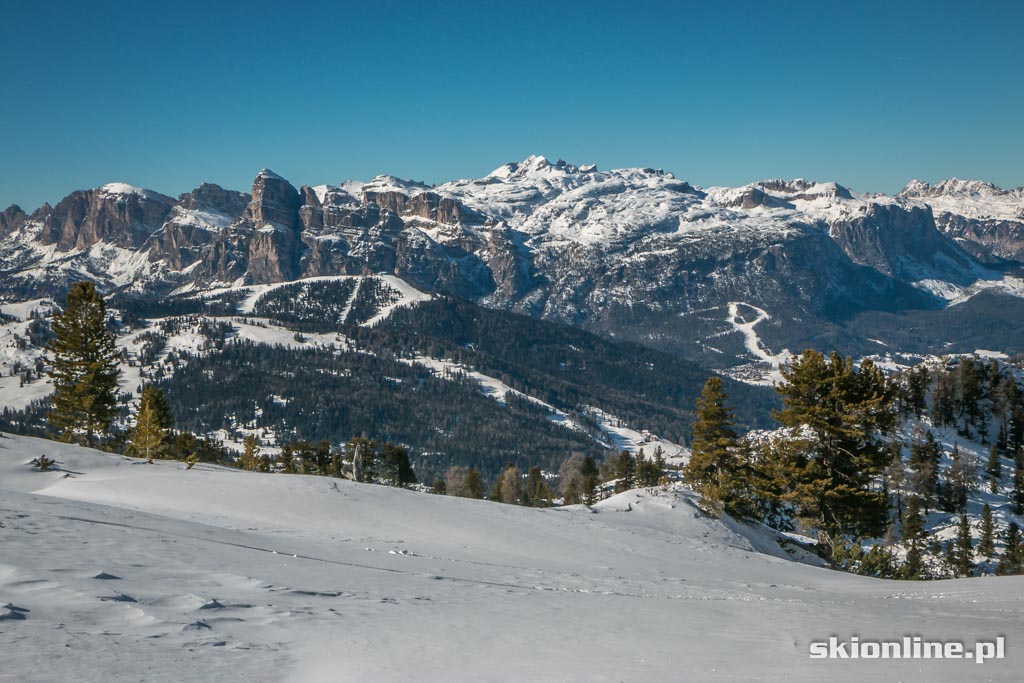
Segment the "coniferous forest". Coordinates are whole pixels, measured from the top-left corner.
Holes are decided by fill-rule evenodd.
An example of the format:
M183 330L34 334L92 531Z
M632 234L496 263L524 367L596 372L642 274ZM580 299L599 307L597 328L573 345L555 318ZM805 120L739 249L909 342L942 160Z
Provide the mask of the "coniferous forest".
M401 297L382 280L349 280L281 285L260 296L246 313L239 312L244 297L234 291L202 301L138 302L123 300L113 309L90 284L77 283L49 320L34 319L25 347L46 345L46 353L33 368L20 368L25 383L49 376L55 393L20 410L2 409L0 426L11 431L42 434L143 458L219 463L267 473L319 475L521 505L587 504L636 487L683 485L697 492L705 512L769 526L817 553L836 568L887 578L921 579L1023 571L1024 545L1019 525L1024 506L1024 394L1019 359L948 356L885 372L869 358L859 361L809 350L789 361L773 390L735 382L680 359L634 344L609 341L582 331L441 297L389 310ZM687 464L668 462L660 446L620 451L603 422L610 417L691 449ZM118 377L136 371L141 382L131 394L118 390ZM484 392L481 377L504 388L499 395Z

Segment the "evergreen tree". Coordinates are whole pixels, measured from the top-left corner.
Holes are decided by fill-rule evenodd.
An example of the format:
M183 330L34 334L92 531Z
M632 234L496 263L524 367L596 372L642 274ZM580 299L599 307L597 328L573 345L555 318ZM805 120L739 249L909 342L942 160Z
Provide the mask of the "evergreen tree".
M664 465L664 460L663 451L660 445L655 450L653 458L647 459L644 455L643 449L638 453L636 463L636 486L647 487L657 486L661 477Z
M251 434L245 437L243 441L243 451L238 463L240 468L249 471L256 471L259 469L260 457L260 446L255 436Z
M523 492L523 504L532 507L544 507L550 505L551 491L544 480L541 469L537 465L529 468L526 481Z
M902 537L903 541L915 544L921 539L924 529L924 521L921 509L920 498L916 495L912 495L909 499L906 512L903 519L902 526Z
M163 397L159 390L155 389L151 392L143 392L135 426L130 435L130 450L140 457L146 458L148 462L152 462L155 457L161 457L168 451L168 435L167 430L162 422L158 396Z
M607 478L616 480L614 489L616 493L624 492L633 488L635 484L636 464L632 455L628 451L624 450L617 456L611 456L610 461L611 476Z
M383 481L393 486L402 487L417 483L417 479L408 456L408 451L404 447L386 443L380 449L380 469L383 474Z
M993 444L990 449L988 461L985 468L985 471L989 481L990 492L994 494L998 491L999 482L1002 474L1002 467L1000 450L998 444Z
M935 424L942 426L947 426L954 423L956 414L956 406L955 391L952 380L947 374L941 374L937 380L933 400L932 414Z
M983 507L981 520L980 537L978 548L979 555L987 558L991 558L995 555L994 540L994 525L990 506L986 503Z
M708 513L717 515L724 511L732 513L741 507L737 498L742 486L739 481L742 476L742 467L738 457L738 440L733 427L733 413L726 403L727 398L721 378L716 376L708 379L696 403L696 420L693 425L693 438L691 446L691 457L683 471L684 479L701 495L701 504Z
M783 500L794 506L796 514L817 530L820 551L829 558L838 539L844 535L859 537L881 536L887 523L888 500L886 494L876 487L890 459L887 437L895 422L894 391L879 369L867 358L857 370L851 361L832 353L828 359L818 352L809 349L782 371L784 382L776 388L782 397L783 407L775 416L794 435L776 451L782 460L776 469Z
M970 494L976 486L976 476L973 466L962 457L958 445L954 444L951 459L951 464L946 473L946 483L943 489L945 504L944 508L948 511L959 512L964 512Z
M96 437L107 432L117 412L117 382L119 371L116 358L115 337L106 327L106 310L104 301L90 282L76 282L70 287L64 312L55 312L52 319L53 338L47 348L50 355L50 375L53 383L52 410L48 417L50 425L57 430L63 440L81 442L89 446L94 445Z
M592 458L581 453L574 453L563 462L559 469L559 477L563 501L566 505L579 503L592 504L594 500L594 490L598 483L599 469Z
M904 563L896 574L896 578L907 580L927 579L927 570L923 560L921 549L918 544L913 543L907 553Z
M149 403L154 414L155 419L160 428L168 432L174 427L174 420L168 403L163 391L158 387L151 384L147 384L143 387L140 401L143 403Z
M911 369L907 374L905 390L903 395L904 411L904 417L912 411L919 420L926 406L926 399L928 383L928 370L923 364Z
M1016 522L1011 522L1007 529L1005 536L1005 548L996 569L996 573L1002 575L1016 575L1021 573L1024 566L1024 549L1021 544L1021 536L1019 527Z
M479 471L475 468L470 467L466 472L464 486L464 493L465 497L477 499L482 499L484 494L483 483Z
M1012 482L1013 486L1011 494L1011 503L1014 514L1019 515L1024 514L1024 450L1018 447L1015 454L1015 468Z
M955 571L957 576L962 577L970 576L973 568L973 564L972 560L973 554L972 541L970 527L966 514L961 511L956 542L956 552L955 550L956 564Z

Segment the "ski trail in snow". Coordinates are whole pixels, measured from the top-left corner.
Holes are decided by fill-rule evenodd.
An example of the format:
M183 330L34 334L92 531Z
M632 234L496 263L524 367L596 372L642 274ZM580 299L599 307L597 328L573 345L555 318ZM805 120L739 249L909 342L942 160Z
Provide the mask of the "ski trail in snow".
M385 306L379 309L377 314L362 324L363 327L372 327L389 317L396 309L431 300L432 296L417 289L398 277L387 274L379 274L374 277L398 292L400 299L394 303Z
M780 365L788 361L792 355L788 349L784 349L779 353L773 355L763 346L759 337L754 328L758 324L771 318L767 311L756 306L742 302L730 302L728 305L729 317L726 321L731 324L735 330L741 333L745 339L745 346L748 352L757 358L770 364L776 371ZM739 307L744 306L755 311L758 315L754 320L747 322L742 322Z
M349 315L358 295L363 283L363 279L359 278L356 282L351 295L339 318L342 323L347 322Z

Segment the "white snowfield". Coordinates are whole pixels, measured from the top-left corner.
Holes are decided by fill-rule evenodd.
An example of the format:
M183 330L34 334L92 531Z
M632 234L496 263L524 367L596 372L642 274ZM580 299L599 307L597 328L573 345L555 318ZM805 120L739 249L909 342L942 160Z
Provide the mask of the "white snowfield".
M540 510L419 493L328 478L249 473L201 464L190 472L178 461L155 464L42 440L4 435L0 443L0 682L101 681L331 682L338 681L923 681L1019 681L1024 577L1005 577L922 583L890 582L845 574L791 561L767 532L702 517L685 492L629 491L595 506ZM810 660L808 643L832 636L882 640L911 636L968 642L1006 636L1006 658L981 664L958 660ZM28 462L43 453L59 462L56 472L36 472Z

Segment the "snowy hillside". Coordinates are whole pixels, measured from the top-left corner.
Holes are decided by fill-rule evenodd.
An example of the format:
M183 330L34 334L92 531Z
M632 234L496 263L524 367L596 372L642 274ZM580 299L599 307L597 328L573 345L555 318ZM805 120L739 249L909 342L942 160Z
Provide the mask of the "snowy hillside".
M886 679L911 681L1016 680L1019 667L1013 638L1022 617L1020 577L910 583L871 580L789 561L764 533L702 518L686 493L626 492L595 507L539 510L404 491L328 478L255 474L202 465L187 471L182 463L140 461L46 441L6 435L0 437L0 636L4 660L0 680L49 682L66 680L287 681L504 681L741 680L860 681L881 675L880 663L860 660L822 661L808 659L808 642L834 636L884 639L915 635L942 640L1008 638L1008 657L981 665L962 661L886 661ZM28 462L43 453L58 461L56 472L36 472Z

